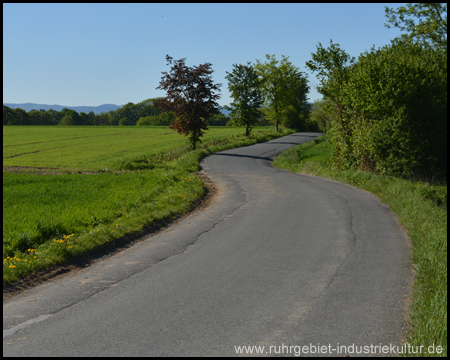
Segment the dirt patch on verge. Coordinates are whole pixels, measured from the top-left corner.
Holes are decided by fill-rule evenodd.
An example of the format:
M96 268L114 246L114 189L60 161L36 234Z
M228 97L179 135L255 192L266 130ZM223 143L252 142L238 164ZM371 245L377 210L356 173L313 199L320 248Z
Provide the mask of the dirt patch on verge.
M90 266L97 262L112 256L130 247L148 237L148 235L155 236L167 228L176 224L188 216L202 210L211 204L215 195L217 192L217 188L209 177L201 171L195 174L200 177L205 184L206 188L205 196L201 199L193 203L190 211L170 219L164 219L159 222L155 222L148 225L138 232L128 234L104 244L89 252L60 265L57 265L49 269L45 269L34 272L26 276L15 283L8 284L3 286L3 304L7 303L14 296L26 290L50 280L55 280L59 278L73 273Z

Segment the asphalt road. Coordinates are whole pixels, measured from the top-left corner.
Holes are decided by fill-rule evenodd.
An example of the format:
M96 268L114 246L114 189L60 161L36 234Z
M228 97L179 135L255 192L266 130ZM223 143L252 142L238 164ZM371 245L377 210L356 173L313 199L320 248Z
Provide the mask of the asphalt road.
M3 306L4 356L235 356L237 346L262 346L263 355L296 355L309 349L323 356L342 356L356 348L377 351L381 346L400 345L405 334L413 274L411 270L409 241L391 210L370 193L327 179L291 173L271 167L270 159L295 144L314 139L318 134L298 133L265 143L226 151L208 157L201 163L204 170L216 184L219 190L212 204L207 208L188 217L174 226L82 271L39 286L15 297Z

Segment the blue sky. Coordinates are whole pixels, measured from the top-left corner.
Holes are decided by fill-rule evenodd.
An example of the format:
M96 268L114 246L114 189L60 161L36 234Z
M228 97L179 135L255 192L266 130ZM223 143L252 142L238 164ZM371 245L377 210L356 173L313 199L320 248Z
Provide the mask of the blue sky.
M265 60L265 54L275 54L278 60L284 55L308 77L311 87L309 101L322 98L313 87L319 82L304 66L320 41L325 48L331 39L351 55L356 57L373 46L381 47L400 34L399 30L385 27L385 6L396 8L402 5L398 4L3 4L3 103L25 103L56 104L70 106L97 106L103 104L123 105L129 102L137 103L145 99L166 95L162 90L155 90L161 79L161 72L171 70L164 59L167 53L175 59L186 58L187 67L208 62L212 64L214 82L222 83L220 105L227 105L231 101L227 86L226 71L231 72L233 64L255 63L256 59Z

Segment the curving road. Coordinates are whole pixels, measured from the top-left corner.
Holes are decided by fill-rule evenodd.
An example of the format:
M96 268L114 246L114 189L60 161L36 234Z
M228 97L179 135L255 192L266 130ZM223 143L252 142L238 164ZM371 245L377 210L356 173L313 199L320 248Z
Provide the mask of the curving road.
M320 134L298 133L264 143L217 153L204 159L201 166L216 184L219 190L212 205L155 236L151 237L124 251L79 272L37 287L17 296L3 306L4 356L235 356L237 346L266 346L257 350L265 355L294 354L308 350L299 346L309 345L323 356L342 356L353 351L337 346L366 346L365 350L378 351L383 346L399 345L404 340L413 273L411 269L409 240L391 211L370 193L327 179L291 173L271 167L270 161L277 154L296 144L311 140Z

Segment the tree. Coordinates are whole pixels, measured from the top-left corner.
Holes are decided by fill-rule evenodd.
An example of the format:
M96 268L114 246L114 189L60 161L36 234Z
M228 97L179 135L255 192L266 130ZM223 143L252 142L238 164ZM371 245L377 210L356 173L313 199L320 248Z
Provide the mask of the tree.
M79 114L82 120L83 121L81 121L83 125L93 125L94 120L95 116L95 113L92 111L91 111L87 114L83 112L79 112L81 113Z
M340 93L342 88L348 80L351 67L355 64L355 58L350 56L350 55L340 48L340 44L333 44L332 40L330 40L330 46L325 49L320 42L317 46L317 52L311 54L312 60L306 62L306 66L313 72L317 72L317 76L321 84L316 88L323 96L331 100L336 104L341 102Z
M14 124L15 120L15 114L13 110L7 106L5 105L3 105L3 125L10 125Z
M56 125L59 123L63 116L62 113L52 109L50 109L45 113L47 113L49 124L50 125Z
M210 126L226 126L230 119L229 117L223 114L219 111L216 111L218 112L214 114L208 118L207 123Z
M401 35L404 38L414 40L419 42L423 45L430 45L434 47L447 48L447 3L410 3L405 6L401 6L395 10L386 6L385 9L385 16L388 22L385 27L389 28L392 26L397 27L402 31L406 31L409 33Z
M170 128L188 137L192 144L195 151L196 143L201 142L200 138L207 129L206 119L215 112L219 105L216 101L220 98L220 95L214 93L219 90L220 84L214 84L211 75L213 71L209 62L195 67L187 67L185 64L185 58L179 60L175 60L166 54L167 65L174 64L170 70L170 74L164 72L159 86L155 89L167 90L167 96L155 102L155 106L161 107L163 112L174 111L176 119L170 126Z
M51 120L51 116L48 112L43 109L40 109L39 112L40 116L40 120L39 124L42 125L52 125Z
M317 52L311 54L312 60L306 62L306 67L317 74L320 84L317 88L318 92L323 95L325 103L322 108L325 112L334 128L339 135L339 140L335 144L335 153L340 153L339 158L348 160L352 153L352 128L349 124L349 120L346 114L349 107L346 103L346 99L343 91L350 78L352 69L355 65L355 58L350 55L340 48L340 44L334 44L330 39L330 46L325 49L320 42L317 48ZM346 162L340 160L335 163L341 163Z
M291 90L291 93L288 104L282 114L283 123L285 127L295 129L299 131L316 131L317 127L308 120L311 109L311 105L307 101L307 94L309 90L309 87L305 78L301 78Z
M271 55L266 55L267 62L261 63L258 59L255 68L260 77L262 94L265 100L263 107L267 117L271 120L275 122L277 132L278 130L278 124L286 118L288 112L293 110L287 108L292 105L294 98L301 99L306 103L306 95L309 90L306 77L288 59L290 58L282 55L282 59L279 63L275 58L275 55Z
M63 109L64 115L60 122L59 121L59 125L81 125L83 124L83 120L80 116L75 110L67 109Z
M234 100L226 109L231 111L230 113L231 119L234 125L246 127L246 136L248 137L251 129L258 121L260 116L259 109L263 102L262 91L261 93L259 76L248 61L247 65L233 64L234 69L233 69L232 73L225 72L228 74L225 78L229 81L228 87Z
M323 108L325 104L325 100L315 100L312 109L310 116L310 120L313 122L317 123L319 127L322 131L327 132L328 123L330 122L329 116L326 113Z
M124 106L116 111L118 113L120 118L119 121L119 125L135 125L138 120L139 119L136 105L134 105L131 101ZM126 120L121 120L124 119Z
M40 112L36 110L33 109L28 112L29 120L31 125L40 125L41 121L40 120Z
M162 110L154 106L154 102L160 98L150 98L148 99L143 101L137 104L136 104L138 116L139 119L143 117L158 115L161 111Z
M110 125L109 122L110 113L101 112L100 114L97 114L93 120L94 125Z
M173 122L175 117L173 112L171 110L170 112L160 113L162 114L150 115L145 117L141 117L136 124L138 126L169 126L171 122Z
M20 108L17 108L13 110L15 116L14 117L14 123L9 125L31 125L28 113L24 110Z
M447 53L412 41L407 41L403 38L377 50L374 48L361 54L356 62L337 45L332 44L327 50L320 45L312 61L306 62L312 71L318 71L321 85L317 88L324 97L325 102L322 108L330 119L328 136L333 146L332 158L335 164L342 168L354 167L379 173L407 177L417 174L423 178L437 176L447 177Z

